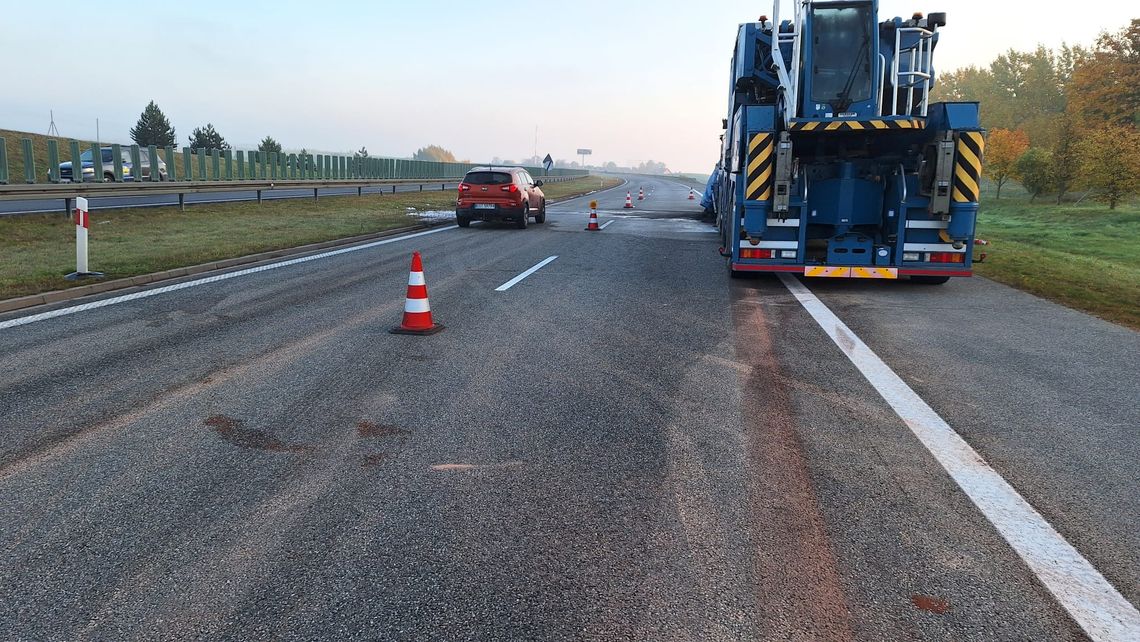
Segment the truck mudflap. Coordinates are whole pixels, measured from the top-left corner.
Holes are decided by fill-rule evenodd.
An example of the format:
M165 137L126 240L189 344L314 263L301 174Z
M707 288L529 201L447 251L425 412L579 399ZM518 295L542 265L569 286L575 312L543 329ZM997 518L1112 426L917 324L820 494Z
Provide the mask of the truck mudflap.
M972 270L954 270L907 268L896 268L861 266L815 266L793 265L765 265L732 263L732 270L744 272L780 272L799 273L806 277L821 278L897 279L904 276L935 276L968 277L972 276Z

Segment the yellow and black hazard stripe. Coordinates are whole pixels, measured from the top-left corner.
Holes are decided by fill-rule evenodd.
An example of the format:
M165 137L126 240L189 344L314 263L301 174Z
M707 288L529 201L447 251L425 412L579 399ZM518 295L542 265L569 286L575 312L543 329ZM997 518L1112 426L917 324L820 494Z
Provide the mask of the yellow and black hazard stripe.
M761 201L769 200L772 196L772 185L774 172L776 136L773 132L753 134L748 143L747 165L746 200Z
M982 170L982 163L984 155L984 140L982 132L961 132L958 137L952 193L952 201L959 203L975 203L979 201L980 191L979 187Z
M804 121L792 122L789 126L789 131L818 132L851 131L891 130L925 129L925 121L918 119L910 119L894 120L876 119L861 121Z

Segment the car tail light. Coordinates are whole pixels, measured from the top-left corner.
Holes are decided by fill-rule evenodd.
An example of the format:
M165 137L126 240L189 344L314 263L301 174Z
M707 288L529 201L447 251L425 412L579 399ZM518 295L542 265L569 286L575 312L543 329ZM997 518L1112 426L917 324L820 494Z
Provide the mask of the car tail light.
M513 184L502 186L501 189L502 191L512 193L516 193L520 190L517 185L512 183Z
M929 262L934 263L964 263L964 253L940 252L933 252L929 254Z
M775 254L774 250L768 249L742 249L740 252L742 259L770 259L775 258Z
M472 189L470 185L465 183L461 183L458 188L460 192L468 192Z

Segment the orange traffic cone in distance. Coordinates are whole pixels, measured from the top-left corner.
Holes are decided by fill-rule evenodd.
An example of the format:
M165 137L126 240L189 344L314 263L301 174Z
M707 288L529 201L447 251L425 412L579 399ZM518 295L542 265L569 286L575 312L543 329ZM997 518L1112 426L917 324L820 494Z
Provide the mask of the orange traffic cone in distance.
M688 200L695 200L695 192L696 191L691 188L689 193Z
M433 322L420 253L418 251L413 253L402 324L390 331L395 334L430 335L443 330L445 326Z
M643 188L639 188L639 193L638 200L644 200L645 197Z
M630 192L627 192L627 196L626 201L624 207L626 209L630 209L634 208L632 200L632 196Z

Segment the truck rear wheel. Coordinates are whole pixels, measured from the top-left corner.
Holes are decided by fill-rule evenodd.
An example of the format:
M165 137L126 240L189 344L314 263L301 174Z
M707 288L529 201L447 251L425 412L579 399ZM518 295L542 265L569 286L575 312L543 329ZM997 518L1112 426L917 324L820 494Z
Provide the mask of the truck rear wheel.
M935 285L944 284L948 282L950 278L949 276L911 276L910 280L915 283L931 285Z

